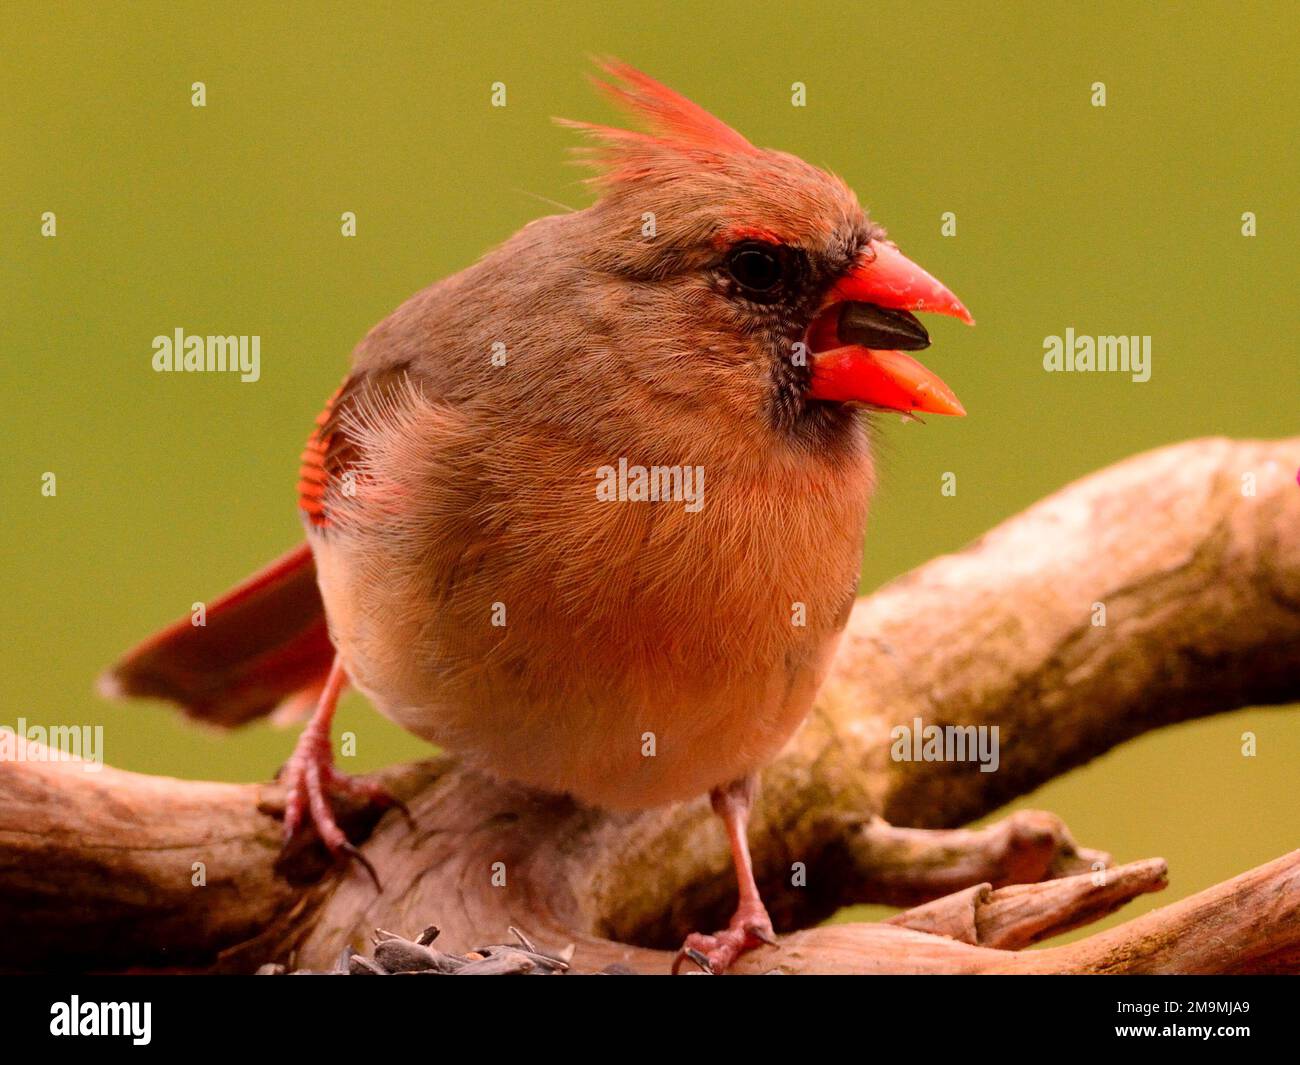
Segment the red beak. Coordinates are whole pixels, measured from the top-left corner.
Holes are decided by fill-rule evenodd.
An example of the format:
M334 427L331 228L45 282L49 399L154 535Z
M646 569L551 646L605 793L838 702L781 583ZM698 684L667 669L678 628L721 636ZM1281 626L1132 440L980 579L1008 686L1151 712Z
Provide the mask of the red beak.
M946 314L973 326L975 320L952 292L887 242L871 241L853 268L834 285L828 302L809 328L807 341L812 355L812 384L807 394L811 399L859 403L887 410L963 415L966 410L940 378L898 347L912 350L929 346L928 333L908 312L916 311Z

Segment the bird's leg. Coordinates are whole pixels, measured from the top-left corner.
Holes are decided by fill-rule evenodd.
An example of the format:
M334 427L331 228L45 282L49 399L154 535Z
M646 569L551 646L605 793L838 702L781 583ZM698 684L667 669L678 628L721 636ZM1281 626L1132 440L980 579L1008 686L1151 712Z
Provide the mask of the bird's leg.
M383 806L402 805L382 785L369 781L354 779L334 767L330 732L337 702L347 682L346 674L337 654L320 694L315 711L300 736L281 774L287 790L284 820L284 833L286 842L294 837L308 818L313 823L324 844L335 857L345 856L355 858L366 870L379 888L379 880L371 863L348 839L337 823L331 803L331 793L344 793Z
M776 943L770 919L756 885L747 838L747 830L751 808L757 789L757 777L750 776L713 790L710 794L713 809L722 819L726 828L739 888L739 904L727 928L712 935L694 933L689 935L675 958L672 971L676 974L684 960L690 960L708 972L719 974L726 971L742 953L762 945Z

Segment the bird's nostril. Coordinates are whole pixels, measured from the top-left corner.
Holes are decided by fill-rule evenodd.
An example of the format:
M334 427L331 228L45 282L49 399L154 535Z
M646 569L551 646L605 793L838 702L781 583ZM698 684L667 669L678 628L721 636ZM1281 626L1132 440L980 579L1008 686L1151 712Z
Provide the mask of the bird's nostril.
M928 332L919 320L907 311L885 308L869 303L852 301L841 304L838 322L838 336L841 343L854 344L877 350L897 350L908 351L925 349L931 344Z

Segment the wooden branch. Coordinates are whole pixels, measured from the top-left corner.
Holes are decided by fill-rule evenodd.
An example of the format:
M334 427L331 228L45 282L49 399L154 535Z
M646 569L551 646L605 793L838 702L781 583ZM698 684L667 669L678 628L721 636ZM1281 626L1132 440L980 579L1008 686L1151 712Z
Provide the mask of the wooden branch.
M937 559L858 603L830 678L809 721L767 773L751 834L758 872L778 929L806 928L742 960L741 972L1300 971L1297 854L1288 856L1191 898L1075 944L1020 954L1010 950L1093 918L1164 881L1159 862L1126 866L1093 883L1107 856L1079 848L1051 814L1022 813L977 831L953 828L1134 735L1170 722L1241 706L1300 701L1300 439L1269 443L1201 440L1140 456L1081 481L1005 523L957 555ZM380 896L357 870L333 870L315 845L279 856L278 786L182 782L56 761L0 760L0 968L184 968L250 971L268 960L328 968L346 943L359 951L375 925L412 934L432 922L442 926L444 950L505 941L512 923L552 948L574 941L579 972L620 962L642 971L667 971L666 953L689 930L723 924L735 894L723 834L703 801L637 814L609 814L483 778L446 758L379 774L411 807L416 826L354 810L347 825L385 881ZM999 770L983 774L973 763L893 761L890 728L920 718L925 724L998 725L1002 740ZM913 904L953 895L884 924L806 927L850 901ZM1241 494L1244 474L1254 475L1255 495ZM1010 885L1064 877L1029 889Z
M983 946L1014 950L1087 923L1115 911L1138 894L1160 890L1167 886L1165 862L1157 858L1110 869L1037 883L1018 884L995 890L990 883L978 884L898 914L887 923Z
M741 960L736 971L833 974L862 973L1140 974L1229 972L1241 973L1300 972L1300 850L1207 890L1107 931L1061 947L1022 952L996 949L884 923L825 926L791 934L775 948L764 948Z
M899 828L875 817L847 837L846 844L853 861L853 873L861 882L860 898L901 905L938 896L986 880L990 887L1032 882L1085 870L1104 869L1112 863L1108 853L1077 847L1063 823L1054 815L1039 811L1021 811L979 830L934 830Z

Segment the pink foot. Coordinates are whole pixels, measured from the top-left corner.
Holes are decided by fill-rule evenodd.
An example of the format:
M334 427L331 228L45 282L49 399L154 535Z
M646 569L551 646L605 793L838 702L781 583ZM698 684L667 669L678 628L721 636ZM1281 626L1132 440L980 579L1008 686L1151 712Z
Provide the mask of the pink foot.
M775 945L776 940L768 914L762 904L741 905L732 918L727 929L713 934L693 933L687 937L673 962L672 973L677 974L683 962L690 960L706 973L717 975L724 973L744 953L763 945Z
M310 820L330 854L338 858L353 858L367 871L379 891L383 889L371 862L348 839L336 820L331 800L332 795L340 794L361 799L382 807L397 806L405 812L405 806L380 784L351 777L335 768L328 732L322 733L310 724L302 734L281 775L287 790L284 820L284 835L286 842L292 840Z

